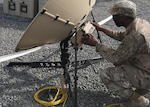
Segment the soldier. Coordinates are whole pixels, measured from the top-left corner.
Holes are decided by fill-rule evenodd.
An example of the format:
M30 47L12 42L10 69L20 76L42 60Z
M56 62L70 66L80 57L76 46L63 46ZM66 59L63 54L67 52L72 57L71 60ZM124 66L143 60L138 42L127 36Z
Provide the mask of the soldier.
M136 17L136 4L130 1L126 0L121 0L117 2L114 5L109 11L112 15L115 23L118 27L122 26L125 27L125 32L115 31L99 25L95 22L92 23L98 31L101 31L112 38L121 42L117 49L115 50L108 47L99 42L99 40L95 38L96 37L91 34L87 34L90 36L87 38L82 38L82 43L86 44L87 45L94 46L96 47L96 51L100 53L105 59L113 63L114 67L107 68L107 69L100 73L100 76L105 85L113 92L120 96L122 98L127 99L126 101L121 103L119 107L147 107L149 104L149 99L144 97L143 95L147 94L149 92L150 86L150 23L145 20Z

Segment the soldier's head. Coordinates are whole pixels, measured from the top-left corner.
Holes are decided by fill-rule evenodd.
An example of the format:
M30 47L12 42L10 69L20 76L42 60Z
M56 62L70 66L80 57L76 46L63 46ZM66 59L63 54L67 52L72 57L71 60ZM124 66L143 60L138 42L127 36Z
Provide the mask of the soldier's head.
M125 20L129 20L127 19L131 20L134 20L136 16L136 4L131 1L127 0L120 0L116 2L110 10L109 8L109 12L113 15L113 19L115 22L117 26L124 26L125 22Z

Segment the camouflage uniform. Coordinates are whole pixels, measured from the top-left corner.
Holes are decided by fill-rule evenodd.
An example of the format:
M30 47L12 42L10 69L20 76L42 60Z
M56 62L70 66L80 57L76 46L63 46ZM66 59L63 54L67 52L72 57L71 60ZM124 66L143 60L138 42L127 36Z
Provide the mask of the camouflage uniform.
M145 20L139 18L135 18L135 19L128 27L125 32L121 32L113 31L106 32L106 34L115 39L121 42L117 50L114 50L106 46L101 44L97 44L96 47L96 51L100 53L105 59L113 63L116 66L106 69L103 73L102 71L100 75L103 82L107 85L110 90L114 92L118 95L124 98L129 98L133 93L135 91L141 95L147 93L150 88L150 39L150 24ZM138 90L142 90L143 91L138 91Z
M129 98L132 94L135 90L136 91L140 94L145 94L150 88L150 24L145 20L137 18L135 18L133 22L129 25L125 32L110 31L106 32L105 33L111 37L121 42L119 46L116 50L111 49L101 44L97 44L96 47L96 51L100 53L103 57L114 64L116 66L106 69L103 73L102 71L100 75L102 80L108 87L111 90L120 96L121 96L125 98ZM108 11L113 15L118 14L122 14L126 16L133 17L137 16L136 15L136 6L137 5L132 2L125 0L123 0L118 2Z

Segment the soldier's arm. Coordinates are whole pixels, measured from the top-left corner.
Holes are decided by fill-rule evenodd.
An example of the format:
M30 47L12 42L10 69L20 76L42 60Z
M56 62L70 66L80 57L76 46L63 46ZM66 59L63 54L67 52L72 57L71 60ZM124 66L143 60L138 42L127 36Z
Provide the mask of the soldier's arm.
M95 28L99 31L101 31L112 38L116 39L114 40L122 41L124 38L124 32L116 31L109 28L107 28L98 24L99 23L93 22L92 23L94 27L95 25Z
M114 40L122 41L125 37L124 36L124 32L122 32L113 30L108 33L108 34L110 37L116 39Z
M135 55L137 51L141 45L142 44L143 44L145 40L143 36L141 34L133 33L135 35L129 35L126 37L124 39L117 49L118 50L116 50L109 48L108 47L101 44L97 44L96 47L96 51L100 53L105 59L111 62L115 65L119 65L127 61L128 61L129 58Z

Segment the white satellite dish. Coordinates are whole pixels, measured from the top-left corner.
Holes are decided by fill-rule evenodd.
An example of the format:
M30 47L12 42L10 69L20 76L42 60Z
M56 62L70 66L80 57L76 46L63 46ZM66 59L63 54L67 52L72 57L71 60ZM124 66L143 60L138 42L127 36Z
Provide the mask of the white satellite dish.
M96 0L48 0L48 1L46 4L33 20L28 27L23 35L16 48L16 51L19 51L29 49L34 47L41 46L46 44L50 44L58 42L63 40L67 37L68 37L70 33L73 29L75 26L80 25L86 21L88 15L92 9L93 5L94 5Z
M18 44L16 48L16 51L21 51L12 54L1 56L0 57L0 62L3 62L12 59L22 56L23 56L41 49L42 48L41 46L46 44L50 44L58 42L66 38L73 28L78 24L84 23L89 13L92 9L93 5L95 4L95 0L84 0L80 1L76 0L48 0L48 2L46 4L43 8L44 13L39 12L37 16L35 17L26 30ZM112 19L112 16L109 16L109 17L97 23L100 25L104 24L107 22L111 19ZM92 26L87 26L86 29L86 33L90 31L91 34L94 30ZM78 39L81 39L81 35L84 33L79 31L79 35L80 35ZM53 20L55 19L58 14L59 14L59 16L57 20ZM68 23L68 19L70 19L69 21Z

